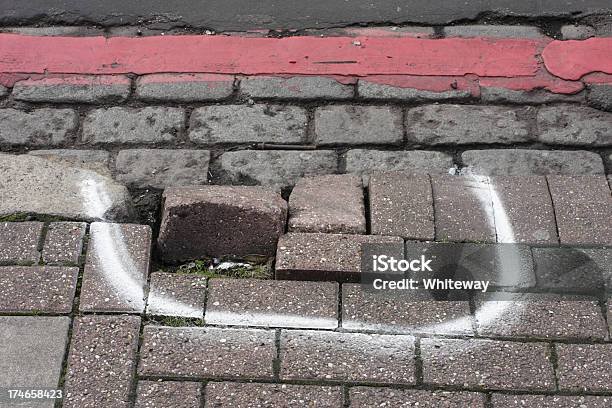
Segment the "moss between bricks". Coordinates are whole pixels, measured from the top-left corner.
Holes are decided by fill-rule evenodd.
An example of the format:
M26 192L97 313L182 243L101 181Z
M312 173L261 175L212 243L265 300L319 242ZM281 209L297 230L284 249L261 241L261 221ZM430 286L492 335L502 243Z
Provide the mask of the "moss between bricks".
M271 263L261 264L249 263L250 266L238 266L222 270L210 268L212 264L210 260L205 260L201 259L179 266L176 271L177 273L194 274L211 278L243 278L266 279L272 279L273 277Z
M40 214L22 213L15 213L7 215L0 216L0 222L18 222L31 221L50 222L71 221L62 217L49 215Z

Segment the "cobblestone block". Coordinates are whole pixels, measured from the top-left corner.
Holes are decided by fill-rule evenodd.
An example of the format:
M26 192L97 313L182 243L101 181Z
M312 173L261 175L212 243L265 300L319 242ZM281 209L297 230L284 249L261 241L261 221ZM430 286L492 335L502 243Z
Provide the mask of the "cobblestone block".
M135 95L137 99L149 101L153 101L194 102L213 100L221 100L230 97L233 92L234 77L230 75L202 74L153 74L139 77L136 83L136 91Z
M61 264L78 265L80 256L83 248L83 241L85 234L87 225L85 223L69 222L56 222L49 225L42 254L42 259L45 264Z
M315 109L314 130L316 144L320 146L341 145L346 144L350 145L371 144L400 144L403 139L402 114L400 109L388 106L364 106L342 105L330 105Z
M154 144L175 141L178 134L184 131L185 113L181 108L159 107L147 107L139 109L132 109L120 107L112 107L104 109L96 109L87 114L83 124L83 138L85 142L97 144Z
M354 175L326 175L317 177L303 178L297 182L289 198L289 215L288 230L294 232L308 232L362 234L366 233L365 209L361 179Z
M587 101L589 105L595 108L606 111L612 112L612 84L591 84L588 86L587 97Z
M537 124L539 132L538 140L544 143L556 145L612 146L612 114L587 107L568 105L556 105L558 106L543 107L539 109L537 117Z
M400 390L388 388L362 387L353 387L349 389L350 408L383 407L406 408L412 407L427 408L462 408L466 407L479 408L484 408L485 398L484 394L469 392L432 391L418 390Z
M343 402L342 389L339 387L304 385L276 384L238 383L223 382L221 383L209 382L206 387L206 408L224 408L228 407L235 408L268 407L310 407L333 408L342 406Z
M244 279L212 279L210 283L206 315L206 323L211 324L247 326L280 327L333 329L338 326L338 285L334 283Z
M571 396L549 395L526 395L500 394L494 393L491 399L493 408L513 408L528 407L551 408L575 408L579 407L598 408L604 408L609 407L612 402L612 397L604 396Z
M550 358L549 344L543 343L524 343L488 340L432 339L423 339L421 343L421 357L423 361L423 379L426 384L434 385L459 386L474 388L488 388L508 390L555 390L555 384L553 367Z
M139 381L136 393L136 397L135 408L165 408L169 407L178 408L201 408L201 384L196 382L158 381Z
M146 310L148 315L167 316L172 316L203 319L204 315L204 302L206 287L206 277L190 274L156 272L151 274L150 285L150 290Z
M164 205L158 243L163 258L167 260L188 260L211 256L218 257L226 255L236 255L241 256L255 254L269 256L274 255L278 238L284 231L287 215L287 204L278 194L264 187L254 186L206 186L202 187L175 187L166 189L164 193Z
M70 139L77 128L78 124L78 117L74 111L70 109L52 109L48 108L38 109L27 112L9 108L10 109L0 109L0 143L13 146L20 145L24 145L29 147L50 146L57 146L65 143Z
M595 36L595 29L592 27L584 25L578 25L570 24L568 25L563 25L561 28L561 33L563 40L583 40Z
M326 380L377 383L412 384L416 383L415 370L414 337L401 335L385 335L315 331L282 331L280 342L280 355L281 365L280 378L284 380Z
M351 85L343 84L332 78L312 76L292 77L287 78L281 77L255 76L242 78L240 84L240 90L243 95L254 98L297 99L323 99L327 100L334 99L347 99L353 97L355 88Z
M368 99L399 100L413 102L444 101L453 100L464 100L472 98L471 84L467 80L460 78L443 78L421 77L416 78L412 77L403 78L387 77L380 78L375 76L365 79L360 79L358 85L358 93L360 97Z
M521 105L532 104L564 103L573 102L582 102L586 99L583 93L575 94L563 94L551 92L544 89L536 89L528 91L522 90L516 90L505 88L485 85L481 84L481 102L488 104L500 104L504 103Z
M64 389L63 408L103 408L108 407L125 408L129 407L138 345L140 318L135 316L81 316L75 318L71 344L68 359L68 367Z
M0 86L0 98L2 98L8 95L8 89L5 87L1 85Z
M81 291L80 311L87 312L122 312L143 313L145 306L145 297L144 288L146 284L149 271L152 233L150 227L145 225L100 223L92 223L90 227L90 238Z
M448 26L443 29L445 37L462 37L466 38L473 37L510 38L528 38L537 39L545 37L539 30L538 27L531 26L511 25L458 25L456 26Z
M97 75L93 76L78 76L50 77L39 79L26 79L15 83L12 94L14 99L31 102L72 103L97 103L120 102L126 99L130 93L130 79L122 75Z
M41 222L0 222L0 264L35 264L39 262L40 254L38 247L44 224Z
M193 142L201 144L237 143L261 143L294 144L304 143L306 139L307 118L305 109L301 107L259 104L254 106L242 105L221 105L209 106L195 109L191 115L189 137Z
M52 150L36 150L28 152L28 154L74 167L78 167L96 172L102 175L111 177L111 173L109 168L110 158L110 153L103 150L84 150L62 149L56 149Z
M139 369L139 375L202 378L234 377L242 379L273 379L273 361L276 357L275 342L275 332L257 329L231 329L188 327L190 328L146 326L144 330Z
M610 375L610 363L612 360L612 344L556 344L558 363L557 373L559 384L559 389L563 391L584 392L610 392L612 389L612 378Z
M131 187L144 188L149 187L162 189L170 186L197 185L207 184L210 152L206 150L195 150L183 149L177 150L155 149L133 149L120 151L116 159L117 179Z

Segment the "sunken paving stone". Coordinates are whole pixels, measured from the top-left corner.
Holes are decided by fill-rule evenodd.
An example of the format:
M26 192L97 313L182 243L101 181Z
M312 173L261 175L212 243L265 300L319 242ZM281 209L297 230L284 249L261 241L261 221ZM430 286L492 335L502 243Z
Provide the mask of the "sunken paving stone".
M163 259L175 261L196 259L208 256L217 257L227 255L261 255L270 256L274 255L278 238L284 231L287 214L287 204L280 195L264 187L254 186L204 186L202 187L171 187L164 191L164 205L158 243Z
M41 222L0 222L0 264L35 264L39 262L40 256L38 249L44 224Z
M148 315L163 316L172 316L203 319L204 315L204 301L206 286L206 277L188 274L156 272L151 274L150 287L146 311Z
M538 140L544 143L555 145L612 146L612 114L588 107L569 105L559 105L557 106L543 107L538 111L537 122L539 133Z
M28 404L24 402L6 405L6 390L19 388L28 389L57 389L62 371L62 365L68 340L68 334L70 321L68 317L0 316L0 372L0 387L3 391L2 400L2 407L21 407L54 408L54 400L50 399L40 400L35 403Z
M608 221L612 219L612 196L605 176L548 176L548 182L555 210L560 240L562 244L597 244L612 245L612 224Z
M429 176L416 174L408 172L375 172L369 178L369 201L371 233L377 235L399 236L408 239L433 240L435 235L434 224L434 215L432 191Z
M74 322L65 383L63 408L103 408L108 407L125 408L129 407L137 354L140 322L140 318L135 316L77 316Z
M352 97L354 93L354 89L353 85L341 83L332 78L315 76L301 76L285 78L281 77L256 76L242 78L240 82L240 90L241 94L247 97L257 98L292 99L324 99L328 100L333 99L347 99Z
M610 392L612 389L612 379L610 372L612 357L612 344L555 344L558 360L557 374L559 385L559 389L563 391L582 392Z
M304 108L291 106L257 104L252 106L246 105L221 105L209 106L195 109L191 115L189 135L190 140L199 144L252 143L299 144L305 142L306 138L307 116Z
M400 144L403 139L402 114L401 110L395 107L385 106L330 105L316 108L314 122L315 143L320 146L340 145L385 144Z
M65 164L74 167L78 167L96 172L102 175L111 177L111 173L109 168L110 160L110 153L103 150L84 150L62 149L55 149L53 150L36 150L28 152L28 154Z
M322 280L355 281L360 278L362 268L361 251L362 244L387 244L385 248L390 251L397 260L403 256L403 240L399 237L392 237L340 234L296 233L290 233L281 237L279 241L275 267L277 279L304 280Z
M276 356L274 331L255 329L231 329L192 327L172 327L146 326L143 333L143 341L140 351L140 363L138 371L141 376L204 378L212 378L269 379L273 378L273 362Z
M326 175L322 176L303 178L297 182L289 198L289 215L288 230L294 232L366 234L365 210L361 178L354 175Z
M14 99L29 102L74 103L90 103L121 102L129 96L131 83L127 76L119 75L97 75L95 76L76 76L52 77L37 79L30 79L19 81L14 85L12 94Z
M85 312L122 312L143 313L145 306L145 295L144 291L149 271L152 233L150 227L146 225L102 223L91 223L90 228L90 238L81 290L80 311Z
M85 236L87 224L76 222L54 222L49 225L46 236L42 253L42 259L45 264L60 264L77 265L83 248L83 240Z
M520 408L527 407L550 408L608 408L612 403L612 397L608 396L572 396L550 395L526 395L500 394L494 393L491 398L492 408Z
M183 149L179 150L155 149L133 149L120 151L116 157L117 180L131 187L142 188L151 187L161 189L171 186L198 185L207 184L210 152L206 150L197 150Z
M57 146L65 143L71 139L78 126L78 117L74 110L68 109L54 109L44 108L26 112L14 109L0 109L0 144L6 144L11 146L26 145L29 147L42 146Z
M416 380L415 368L414 337L403 335L386 335L316 331L282 331L280 341L280 379L285 380L325 380L358 382L404 384L415 384Z
M268 280L244 279L212 279L209 284L206 315L205 319L207 324L276 327L335 329L338 325L338 283Z
M201 408L201 384L193 382L159 381L139 381L137 386L135 408L165 408L169 407L178 408Z
M337 386L302 385L280 384L271 384L216 382L209 382L206 387L206 408L226 408L279 407L311 407L332 408L341 407L343 403L342 389Z
M524 343L488 340L432 339L422 339L421 344L421 358L423 362L423 380L425 384L440 386L459 386L473 388L478 388L512 390L555 390L555 383L553 366L550 360L550 346L546 343Z
M193 102L225 99L231 96L233 92L234 77L229 75L201 74L153 74L139 77L136 83L136 88L135 97L142 100L153 101Z
M358 90L359 97L369 99L396 100L415 102L442 101L455 100L466 100L472 98L472 93L467 87L457 88L457 81L451 78L442 85L442 81L431 81L432 88L439 88L427 90L425 86L422 90L416 87L417 83L410 87L398 85L388 84L383 81L380 83L374 80L359 79ZM385 80L390 80L386 76ZM422 82L418 85L422 86ZM418 80L423 82L423 79Z
M476 407L485 408L485 395L473 392L461 392L414 390L404 390L388 388L362 387L352 387L349 391L350 408L383 407L406 408L410 407L429 408L455 408Z
M593 107L605 111L612 112L612 84L592 84L588 86L587 99L588 104Z
M31 312L54 313L71 313L79 269L75 267L56 267L52 266L38 267L9 266L0 268L0 312Z

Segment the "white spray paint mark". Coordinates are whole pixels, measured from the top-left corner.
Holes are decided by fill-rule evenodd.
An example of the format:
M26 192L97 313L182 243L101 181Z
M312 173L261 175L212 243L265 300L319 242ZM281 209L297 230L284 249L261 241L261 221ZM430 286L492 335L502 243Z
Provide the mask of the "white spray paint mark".
M241 313L226 311L213 311L206 312L206 322L211 324L255 326L264 327L278 327L301 328L334 329L338 327L338 321L334 318L311 317L294 314L241 312Z
M92 178L88 178L81 181L80 187L80 191L83 201L84 209L88 217L97 220L105 220L105 215L112 205L112 201L107 193L105 184Z

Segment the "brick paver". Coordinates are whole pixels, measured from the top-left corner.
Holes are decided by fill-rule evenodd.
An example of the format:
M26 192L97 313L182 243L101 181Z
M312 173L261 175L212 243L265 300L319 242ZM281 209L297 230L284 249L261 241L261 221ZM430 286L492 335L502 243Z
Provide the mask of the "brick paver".
M46 236L42 253L42 259L45 264L57 264L78 265L83 247L83 242L86 231L86 224L75 222L56 222L49 225Z
M227 407L236 408L267 407L310 407L333 408L343 406L342 388L334 386L321 386L305 385L271 384L216 382L209 382L206 387L206 408L223 408Z
M491 396L492 408L511 408L528 407L551 408L574 408L578 407L599 408L609 407L612 402L612 397L606 396L566 396L552 395L548 396L544 395L527 395L497 394L496 393Z
M193 382L186 382L166 381L162 382L156 381L139 381L137 386L135 408L165 408L169 407L178 408L201 408L201 384Z
M206 284L206 278L199 275L160 272L156 272L151 274L149 295L148 296L146 312L150 315L163 316L172 316L203 319L204 315L204 307Z
M41 222L0 222L0 264L37 264L40 257L40 253L38 247L44 224Z
M45 108L43 109L36 109L29 112L13 109L0 109L0 143L11 145L26 145L31 147L38 146L57 146L65 143L70 139L77 128L78 124L78 118L74 110L68 109L55 109Z
M540 141L548 144L569 145L600 146L612 146L612 114L587 107L569 105L561 106L542 107L538 112L537 118Z
M418 406L420 408L436 408L440 407L449 408L479 407L484 408L485 398L484 394L469 392L432 391L418 390L400 390L389 388L359 387L351 387L349 393L350 407L354 408L377 407L384 407L405 408Z
M14 85L12 94L14 99L31 102L76 103L91 103L120 102L126 99L130 93L130 80L127 76L117 75L110 76L102 75L100 76L71 76L60 78L53 78L31 79L20 81Z
M321 99L330 100L351 98L354 93L353 86L348 84L343 84L332 78L311 76L293 77L287 78L264 76L243 77L240 82L240 91L242 95L258 99L270 98L279 99L297 99L304 100Z
M227 98L232 95L233 91L234 77L230 75L192 74L153 74L139 77L136 83L135 97L142 100L151 101L164 101L193 102L213 100L221 100Z
M558 358L557 376L559 383L559 389L565 391L610 392L612 389L612 378L610 375L612 356L612 344L555 344Z

